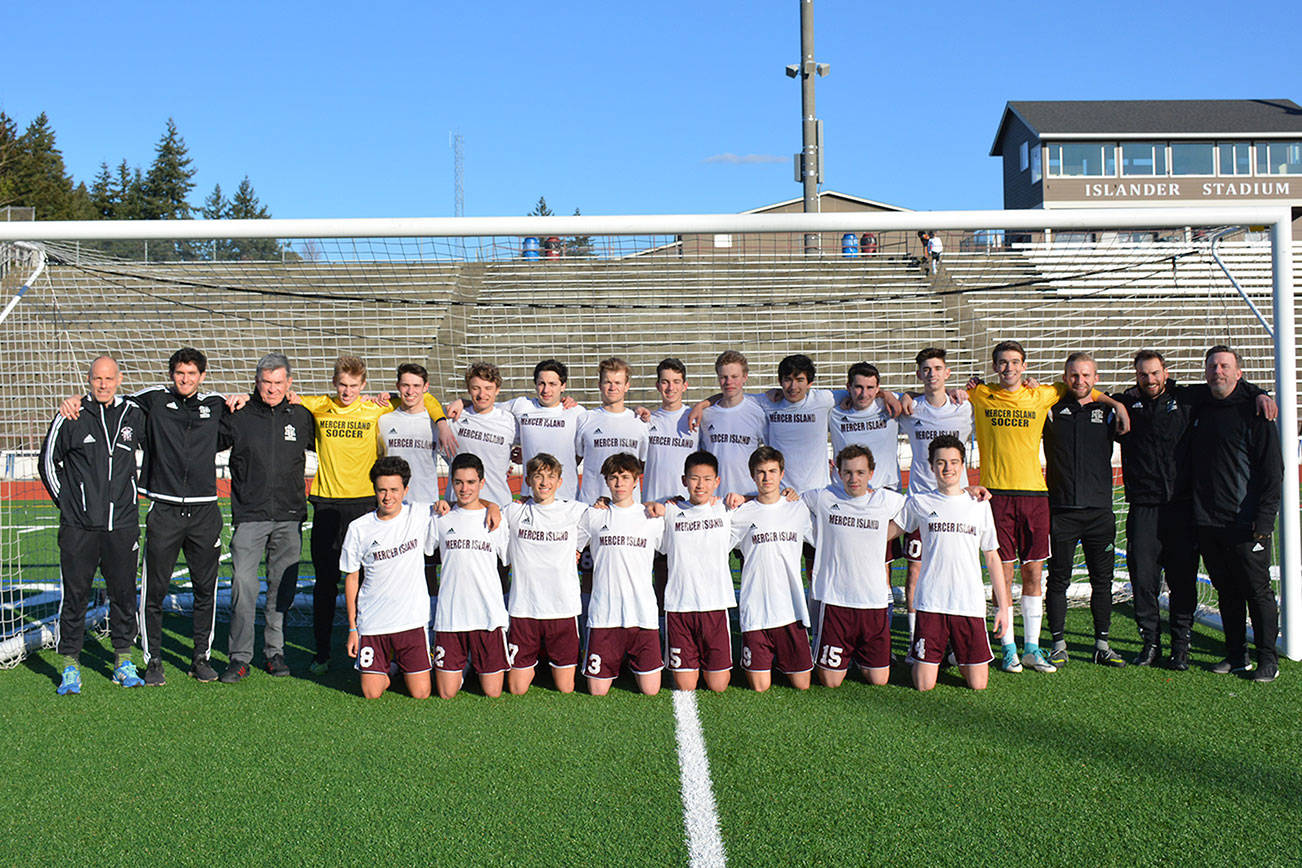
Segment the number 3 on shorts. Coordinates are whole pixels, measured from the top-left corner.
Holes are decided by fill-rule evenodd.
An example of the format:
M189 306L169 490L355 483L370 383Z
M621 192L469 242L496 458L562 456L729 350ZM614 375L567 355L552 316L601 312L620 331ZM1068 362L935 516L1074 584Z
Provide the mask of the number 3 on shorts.
M597 676L600 672L602 663L600 654L590 654L588 658L587 674L591 676Z
M359 665L363 668L369 668L374 661L374 648L369 646L365 646L360 649L358 657Z

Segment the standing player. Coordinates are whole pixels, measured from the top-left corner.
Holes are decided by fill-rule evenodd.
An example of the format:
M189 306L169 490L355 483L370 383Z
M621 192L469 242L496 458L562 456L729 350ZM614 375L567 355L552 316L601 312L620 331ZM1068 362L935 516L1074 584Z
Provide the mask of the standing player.
M900 417L900 426L909 443L911 451L908 490L910 496L936 490L937 484L930 460L930 442L940 435L950 435L965 445L971 439L973 431L973 410L970 402L955 403L946 392L946 383L952 372L946 361L946 349L933 347L924 349L916 355L917 376L924 387L919 400L906 401L904 411ZM904 548L908 564L905 587L908 624L911 642L915 624L914 594L920 570L921 541L917 531L908 535Z
M573 693L580 650L578 619L582 610L580 585L575 564L576 554L588 544L578 526L586 507L575 501L558 499L557 494L564 480L561 460L547 453L538 453L526 465L526 480L532 496L526 500L509 504L504 512L508 533L507 553L513 571L508 608L510 620L508 643L511 668L506 681L511 694L524 694L532 683L540 657L545 653L558 692Z
M685 365L679 359L670 357L661 361L656 370L656 389L662 400L661 406L652 412L648 424L648 446L643 498L648 501L662 501L672 497L686 497L683 479L684 461L698 449L699 432L689 426L689 409L682 402L688 385Z
M630 386L630 368L623 359L612 357L601 361L598 370L602 407L587 410L580 419L576 432L574 449L584 464L578 500L591 505L600 497L613 495L603 479L604 462L612 455L625 454L637 457L639 464L638 477L648 452L648 428L632 410L625 407L625 398ZM633 495L635 500L641 500L640 487Z
M435 639L434 657L436 689L441 699L452 699L461 688L467 658L473 666L485 696L501 696L505 672L510 668L505 634L508 618L502 595L498 569L499 559L506 556L507 540L505 528L488 529L486 504L480 498L485 485L483 462L475 455L464 451L452 460L449 483L456 499L456 507L441 506L434 530L440 553L442 566L441 583L434 623Z
M716 357L715 368L720 387L720 397L715 403L703 402L697 405L701 410L699 428L701 432L701 448L714 454L719 462L721 484L719 490L724 495L733 493L752 495L756 493L755 484L748 470L748 461L755 450L764 442L767 416L758 403L748 398L744 390L748 379L748 362L744 355L734 350L727 350Z
M479 457L484 467L484 499L503 508L513 500L508 479L511 462L511 453L517 430L515 416L495 403L502 383L500 371L495 364L478 362L471 365L465 373L465 383L471 399L471 406L460 414L452 428L456 440L458 453L470 453ZM444 498L452 503L456 498L449 488Z
M916 591L917 621L910 654L913 659L913 683L920 692L934 688L947 645L952 648L966 683L974 690L986 689L989 663L993 658L986 630L986 605L979 553L984 555L996 606L995 631L998 635L1011 618L1011 601L1000 577L1002 572L990 503L979 502L966 494L965 443L952 435L940 434L927 445L937 489L912 493L906 502L901 529L920 535L922 567Z
M828 422L833 454L838 454L846 445L855 444L866 447L875 456L876 464L870 486L875 489L884 488L895 492L900 490L900 477L898 455L900 424L881 398L878 369L871 364L860 362L851 366L847 374L848 408L839 403L830 411Z
M429 610L424 578L424 554L435 546L431 503L406 503L411 471L406 461L394 455L378 459L369 472L375 489L377 509L350 522L341 551L340 568L345 574L345 596L349 625L347 653L357 661L363 695L368 699L378 699L390 685L390 663L396 664L413 699L427 699L431 694L428 624ZM366 567L366 583L360 583L361 568Z
M1090 605L1095 635L1094 663L1116 668L1126 665L1109 644L1115 552L1114 547L1116 523L1112 505L1112 441L1107 408L1089 398L1098 376L1095 361L1087 352L1074 352L1067 357L1064 373L1067 395L1052 407L1044 432L1047 483L1049 495L1051 556L1048 566L1046 605L1052 644L1048 661L1060 668L1069 661L1065 639L1066 593L1071 581L1077 543L1083 548L1091 589Z
M785 485L800 492L822 489L829 484L828 449L829 418L836 401L833 391L812 388L816 373L812 360L807 355L797 354L784 357L777 368L782 398L770 402L766 396L758 398L767 413L766 442L782 453L786 459Z
M412 362L398 365L396 387L399 406L379 418L379 454L400 457L407 461L412 473L407 496L412 503L433 503L439 499L437 452L441 450L450 455L456 455L457 443L451 427L446 419L434 420L426 409L425 398L428 388L428 373L424 366Z
M334 396L302 396L299 400L314 416L319 466L308 497L313 506L311 551L314 568L313 616L316 651L310 669L314 675L324 674L329 668L340 572L338 567L344 535L350 523L373 509L374 495L368 474L377 457L378 421L388 410L360 398L367 382L365 362L352 355L341 355L335 363L332 381L336 391ZM440 404L429 394L422 396L428 413L436 422L444 417Z
M770 688L773 668L785 674L794 688L805 691L810 685L813 666L808 634L809 618L801 569L803 546L814 539L809 510L802 501L790 501L781 496L784 458L779 451L763 445L753 452L749 464L757 492L756 498L738 507L731 515L732 543L743 555L738 621L742 632L741 664L750 687L760 693Z
M534 366L533 377L537 398L518 397L504 404L517 420L522 464L527 465L537 455L545 453L559 461L561 466L560 487L555 494L557 498L567 501L576 501L579 477L575 452L575 442L578 423L585 410L582 406L572 402L564 395L568 379L568 367L556 359L545 359Z
M817 621L814 646L820 682L827 687L838 687L844 679L853 658L871 684L882 685L888 682L891 656L889 615L892 596L884 561L888 543L893 536L890 523L898 525L905 498L896 492L869 487L875 463L871 452L861 446L848 445L835 458L841 484L801 494L813 518L816 552L811 598L816 601Z
M666 630L664 655L678 690L695 691L700 673L710 691L723 692L730 681L732 660L728 610L736 605L729 559L731 548L731 526L726 507L714 498L719 482L717 458L707 452L697 451L685 458L682 481L688 492L688 503L672 502L665 505L664 533L660 548L668 557L668 580L665 593Z
M116 395L123 376L116 361L107 355L94 359L88 373L89 392L81 399L81 412L74 420L56 414L41 447L39 470L42 482L59 511L58 539L62 598L59 613L58 653L63 657L62 680L56 691L60 695L81 693L79 656L83 648L87 607L96 568L103 574L109 601L109 629L114 652L113 682L125 687L144 686L129 655L136 631L135 572L139 539L135 449L146 420L138 407Z
M637 456L619 451L606 458L600 470L610 494L609 509L588 509L580 523L580 532L587 535L592 552L593 582L589 605L585 672L590 693L597 696L606 695L627 660L642 693L651 696L659 692L663 665L658 638L658 614L652 581L652 556L660 544L664 530L664 519L649 517L635 497L643 467Z
M974 409L976 435L980 452L980 483L992 492L992 504L1006 586L1011 590L1015 565L1021 561L1022 600L1025 652L1019 659L1011 623L1006 625L1001 640L1002 670L1019 673L1024 665L1048 674L1057 671L1037 645L1043 617L1042 570L1049 553L1049 514L1047 488L1039 459L1041 435L1050 408L1067 394L1064 384L1025 386L1026 352L1017 341L1004 341L993 347L992 362L998 381L996 385L977 384L968 390ZM1119 434L1129 427L1124 406L1095 390L1090 397L1109 406L1116 414Z

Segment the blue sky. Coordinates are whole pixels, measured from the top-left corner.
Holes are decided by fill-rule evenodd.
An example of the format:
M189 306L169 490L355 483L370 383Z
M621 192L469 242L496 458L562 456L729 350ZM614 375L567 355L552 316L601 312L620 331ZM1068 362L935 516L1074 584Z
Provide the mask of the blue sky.
M450 216L453 212L452 129L465 141L465 213L470 216L523 215L542 194L559 214L580 207L585 214L735 212L800 195L790 158L800 147L799 85L782 71L800 55L797 0L530 3L251 3L234 0L221 4L99 2L11 5L5 13L8 38L0 107L23 126L42 110L49 114L71 173L89 184L101 161L147 166L168 116L174 117L197 167L195 204L218 182L230 193L246 173L276 217ZM825 187L916 209L1002 207L998 162L987 155L1004 102L1017 99L1302 98L1302 79L1296 63L1297 16L1221 3L1142 4L1101 2L1058 9L1026 3L902 4L817 0L816 58L831 65L831 76L819 80L817 110L825 125Z

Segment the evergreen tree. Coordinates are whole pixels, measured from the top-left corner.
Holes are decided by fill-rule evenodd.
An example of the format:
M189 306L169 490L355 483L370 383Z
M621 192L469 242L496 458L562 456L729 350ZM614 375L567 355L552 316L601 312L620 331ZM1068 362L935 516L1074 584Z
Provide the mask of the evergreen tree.
M219 182L203 203L201 210L201 216L206 220L220 220L229 217L230 204L223 193ZM203 258L214 260L231 259L232 241L225 239L216 239L197 243L200 253Z
M18 136L16 123L4 112L0 110L0 207L19 204L15 200L16 193L13 175L18 153Z
M71 177L67 174L61 153L56 145L56 136L45 113L40 113L17 141L17 152L12 174L14 203L35 207L37 219L72 219L74 213L73 196L74 189Z
M232 198L228 214L231 219L267 219L271 216L269 210L259 200L249 178L245 175ZM275 239L263 238L247 238L234 240L235 258L243 260L271 260L280 258L280 245Z
M565 256L584 257L589 257L593 255L593 249L591 236L586 235L567 237L564 243ZM581 216L580 208L576 207L572 216Z
M532 210L525 216L552 216L553 212L548 206L544 196L540 196L538 201Z
M155 159L144 178L143 187L146 219L189 219L193 210L187 199L194 186L193 177L196 171L188 154L188 148L179 133L173 119L169 118L163 135L155 147ZM150 259L197 259L199 254L192 242L178 241L168 245L156 245L150 252Z
M115 194L113 176L106 162L102 162L91 188L90 195L92 206L100 219L114 219L116 210L119 203Z

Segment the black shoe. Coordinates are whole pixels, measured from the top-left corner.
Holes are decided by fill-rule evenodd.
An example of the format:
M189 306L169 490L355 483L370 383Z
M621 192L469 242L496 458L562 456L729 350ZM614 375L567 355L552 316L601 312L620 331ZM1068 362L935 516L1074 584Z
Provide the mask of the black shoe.
M1113 668L1123 668L1126 664L1122 657L1109 647L1104 649L1095 649L1093 657L1094 663Z
M201 683L210 683L216 681L218 677L217 673L206 658L201 658L193 661L189 674Z
M248 663L242 662L232 662L220 676L221 683L230 684L237 683L249 676L251 670Z
M1173 648L1171 655L1167 663L1167 668L1174 671L1187 671L1189 668L1189 653L1188 648Z
M1266 683L1273 682L1278 676L1279 671L1277 662L1272 661L1264 661L1258 666L1256 671L1251 680L1258 683Z
M1255 668L1253 662L1244 654L1233 657L1228 657L1212 665L1210 671L1216 674L1244 674L1251 671Z
M1145 643L1139 653L1132 661L1132 665L1136 666L1147 667L1155 666L1159 663L1161 655L1160 645L1156 643Z
M285 677L290 675L291 671L285 662L283 655L278 655L273 656L265 662L266 671L273 677Z
M146 686L161 686L166 683L162 660L156 657L151 659L146 668L144 675L144 681Z

